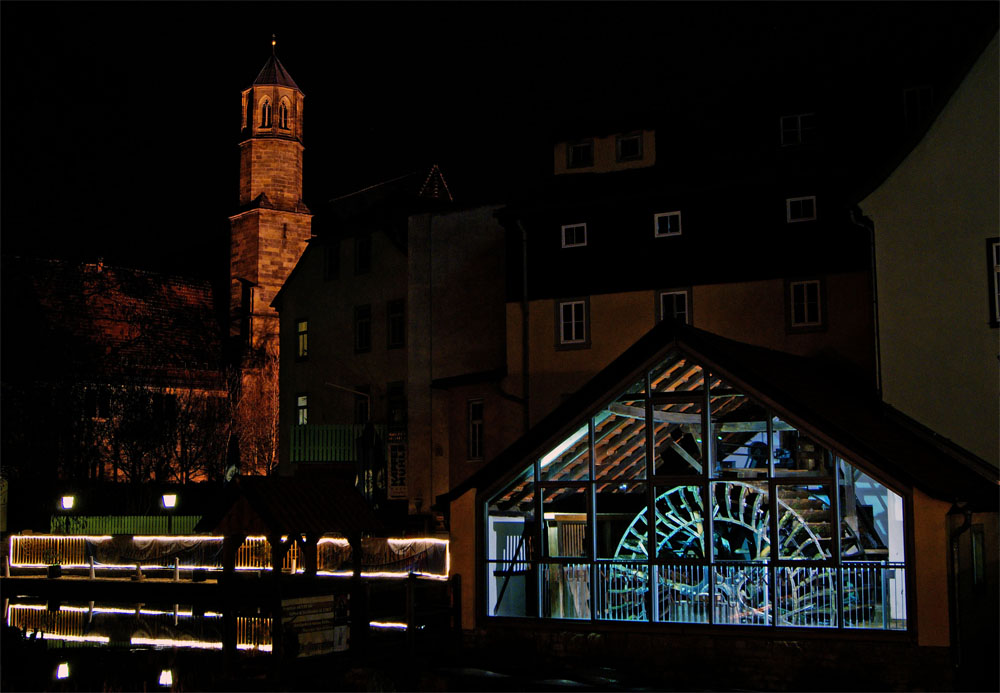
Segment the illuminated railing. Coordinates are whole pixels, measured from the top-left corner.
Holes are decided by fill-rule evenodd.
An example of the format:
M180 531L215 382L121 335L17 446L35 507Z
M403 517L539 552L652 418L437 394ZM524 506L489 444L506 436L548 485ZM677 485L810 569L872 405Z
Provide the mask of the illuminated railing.
M9 546L10 568L43 568L56 564L66 568L89 568L95 553L101 557L93 562L94 569L135 571L137 563L145 570L222 570L221 545L224 538L217 536L143 536L127 537L74 535L11 535ZM450 548L448 540L433 538L404 538L400 539L362 539L362 578L403 578L411 575L446 580L450 571ZM317 545L317 574L328 576L353 576L352 550L347 540L339 537L322 537ZM271 570L271 545L265 536L249 536L237 550L235 568L240 571ZM303 551L299 542L292 541L284 556L281 571L289 573L304 573ZM136 558L137 547L145 547L140 558Z
M843 594L843 619L845 628L864 628L898 630L906 630L906 610L905 567L903 563L845 562L843 566L842 586Z

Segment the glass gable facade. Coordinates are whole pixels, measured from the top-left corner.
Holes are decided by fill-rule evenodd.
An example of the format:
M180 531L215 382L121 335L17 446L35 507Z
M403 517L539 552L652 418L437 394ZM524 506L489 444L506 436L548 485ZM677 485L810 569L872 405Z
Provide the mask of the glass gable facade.
M610 621L897 630L906 630L904 499L748 395L679 353L665 359L554 446L532 461L486 502L486 589L488 616Z

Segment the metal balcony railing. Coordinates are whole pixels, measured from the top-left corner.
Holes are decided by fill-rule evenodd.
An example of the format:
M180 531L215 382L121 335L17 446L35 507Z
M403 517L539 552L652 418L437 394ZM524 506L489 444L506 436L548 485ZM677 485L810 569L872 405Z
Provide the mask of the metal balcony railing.
M352 462L358 460L358 440L364 429L364 424L348 424L316 425L308 424L292 426L290 433L290 461L295 462ZM375 424L376 444L384 459L385 453L386 429L385 424Z

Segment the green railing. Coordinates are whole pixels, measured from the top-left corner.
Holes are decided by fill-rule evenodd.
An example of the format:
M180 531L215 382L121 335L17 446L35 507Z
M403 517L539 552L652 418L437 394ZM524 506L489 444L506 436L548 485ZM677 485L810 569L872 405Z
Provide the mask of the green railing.
M100 516L52 515L50 519L50 532L54 534L79 535L117 535L122 534L141 535L192 534L195 526L202 515L179 515L171 517L166 515Z
M336 424L334 425L299 425L291 427L290 446L290 461L295 462L352 462L358 459L357 439L363 434L364 424ZM386 426L382 424L375 424L376 443L383 457L385 452Z

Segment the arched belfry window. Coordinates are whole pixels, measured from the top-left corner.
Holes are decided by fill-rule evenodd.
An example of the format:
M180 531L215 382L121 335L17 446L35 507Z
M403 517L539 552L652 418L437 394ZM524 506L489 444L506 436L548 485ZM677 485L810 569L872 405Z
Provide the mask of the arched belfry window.
M581 418L548 447L523 460L519 473L485 498L485 590L489 616L718 625L836 629L907 630L905 498L775 410L685 355L677 352L649 369L615 398Z
M278 115L278 124L281 129L289 129L288 107L287 102L283 101L279 104Z
M261 110L260 127L266 128L271 126L271 103L266 99L261 102Z

